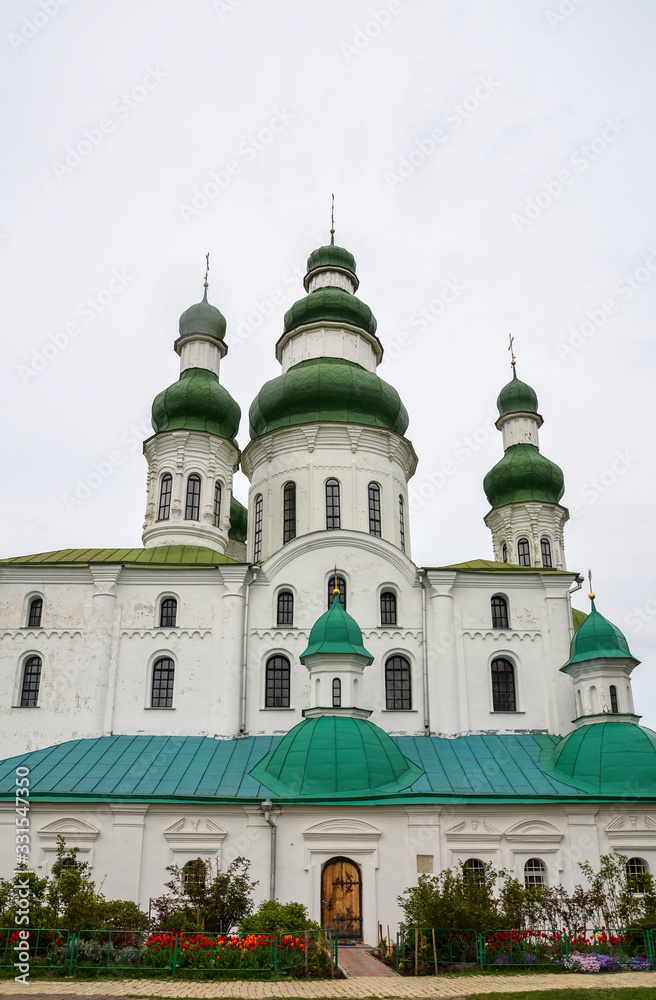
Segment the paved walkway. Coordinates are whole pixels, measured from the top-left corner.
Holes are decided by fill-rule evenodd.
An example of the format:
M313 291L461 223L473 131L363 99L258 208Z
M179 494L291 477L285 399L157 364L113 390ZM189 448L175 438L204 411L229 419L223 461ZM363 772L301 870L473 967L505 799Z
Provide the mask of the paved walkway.
M652 987L656 998L656 974L648 972L586 975L576 974L552 974L489 976L466 975L454 977L395 977L388 979L365 977L342 980L271 982L198 982L167 980L132 980L85 982L76 981L43 983L37 980L26 986L10 981L0 981L0 996L30 995L31 1000L52 1000L56 997L71 998L155 997L176 998L237 998L245 1000L267 1000L271 998L329 998L363 1000L367 998L400 998L406 1000L429 998L469 997L475 994L500 992L526 994L545 989L592 989L622 987Z
M340 947L338 960L341 968L349 978L374 977L379 978L386 977L397 978L397 974L391 969L375 958L369 953L369 949L363 946Z

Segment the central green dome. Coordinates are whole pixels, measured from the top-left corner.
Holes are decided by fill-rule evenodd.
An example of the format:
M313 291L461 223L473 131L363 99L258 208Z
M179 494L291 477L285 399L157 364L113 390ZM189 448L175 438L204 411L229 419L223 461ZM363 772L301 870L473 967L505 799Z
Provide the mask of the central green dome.
M411 785L423 775L423 770L403 755L394 740L377 726L365 720L347 717L321 716L298 723L249 773L267 787L275 796L296 799L370 798L379 795L393 795Z
M182 372L178 381L157 395L152 405L152 424L156 433L181 429L205 431L232 440L236 437L241 415L240 407L220 383L216 374L206 369L190 368Z
M603 658L630 659L637 665L638 661L633 657L624 634L619 629L596 610L594 599L591 599L591 612L579 626L571 641L569 660L562 669L574 663Z
M536 393L531 387L517 378L515 366L513 368L513 376L510 382L503 387L497 399L497 408L501 417L518 412L538 413L538 402Z
M296 302L286 313L284 319L284 332L288 333L293 330L310 323L329 322L354 326L364 330L372 336L376 333L377 323L369 307L352 293L337 287L323 287L312 292Z
M354 256L344 248L332 244L323 246L313 251L307 261L307 273L306 278L313 271L319 268L329 267L345 269L355 275L356 271L356 264Z
M555 504L559 502L564 492L564 476L560 468L541 454L536 446L524 443L510 446L506 451L503 457L486 476L483 484L485 493L493 509L516 502L538 501Z
M629 800L636 797L654 798L656 791L656 732L629 722L601 722L580 727L552 747L541 750L540 766L546 773L560 781L593 794Z
M331 606L328 611L317 620L311 631L306 649L299 657L301 663L305 663L305 658L316 653L355 655L366 657L369 663L373 662L373 656L364 648L361 630L354 618L346 613L339 600L339 595L335 595Z
M278 428L320 421L361 424L383 428L402 436L408 427L409 420L407 412L396 390L373 373L366 370L356 363L339 358L324 357L305 360L290 369L284 374L264 384L250 408L250 435L252 439Z

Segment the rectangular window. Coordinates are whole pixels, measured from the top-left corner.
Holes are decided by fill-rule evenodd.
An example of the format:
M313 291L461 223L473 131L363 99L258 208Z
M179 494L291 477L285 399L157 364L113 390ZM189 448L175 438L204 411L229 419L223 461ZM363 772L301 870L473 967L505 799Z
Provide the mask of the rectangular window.
M168 658L162 658L156 662L153 668L153 675L151 707L156 708L172 708L174 677L174 664L172 659Z
M369 530L370 534L381 537L381 514L380 487L375 483L370 483L368 489L369 517Z
M290 664L288 658L281 656L274 656L269 659L266 668L266 684L265 707L290 708Z
M531 565L530 558L530 549L528 540L524 538L518 541L518 562L520 566L525 566L529 567Z
M159 506L157 516L158 520L164 520L169 519L170 513L172 486L172 476L168 474L163 477L161 482Z
M337 480L331 479L326 482L326 529L340 529L340 507L339 484Z
M22 682L21 699L20 703L21 707L37 707L42 662L40 657L32 656L25 662Z
M500 658L493 661L491 666L493 707L494 712L516 712L516 700L514 670L513 664L504 658Z
M287 483L284 488L283 532L283 545L296 537L296 487L294 483Z
M222 491L220 482L215 482L213 512L213 525L216 527L220 527L221 504L221 499Z
M399 516L400 538L400 547L403 552L405 552L405 534L404 511L404 503L403 496L399 494Z
M254 535L254 547L253 558L254 562L258 562L261 558L262 550L263 516L263 498L261 494L256 497L255 506Z
M196 475L192 475L188 477L187 486L187 490L185 512L185 519L190 520L199 520L200 493L201 483L200 477Z

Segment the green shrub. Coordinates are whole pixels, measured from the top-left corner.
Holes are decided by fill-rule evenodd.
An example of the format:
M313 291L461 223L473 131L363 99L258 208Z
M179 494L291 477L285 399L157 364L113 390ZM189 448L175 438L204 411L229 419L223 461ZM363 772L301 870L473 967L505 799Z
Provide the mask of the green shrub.
M239 934L264 933L277 934L288 933L300 933L306 930L319 930L321 926L310 920L306 907L302 903L296 902L281 903L275 899L262 902L256 911L242 920L239 925Z

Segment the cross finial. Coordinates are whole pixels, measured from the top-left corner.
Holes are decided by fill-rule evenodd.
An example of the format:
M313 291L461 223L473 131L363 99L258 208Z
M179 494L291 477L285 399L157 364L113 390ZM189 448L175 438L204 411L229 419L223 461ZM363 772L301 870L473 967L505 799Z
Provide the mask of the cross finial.
M588 570L589 590L589 597L592 601L596 595L594 594L592 584L592 574L591 569Z
M334 578L333 576L334 583L333 596L336 597L340 595L340 589L337 583L337 568L335 563L334 574Z
M514 336L511 334L509 334L509 344L508 349L511 353L511 364L513 368L516 364L516 360L513 347L514 341Z
M331 205L331 227L330 231L331 237L331 245L335 244L334 243L334 235L335 231L334 226L334 205L335 197L333 192L331 195L332 202Z
M206 271L204 281L204 286L206 290L208 286L208 278L210 266L209 259L210 256L208 251L206 254Z

